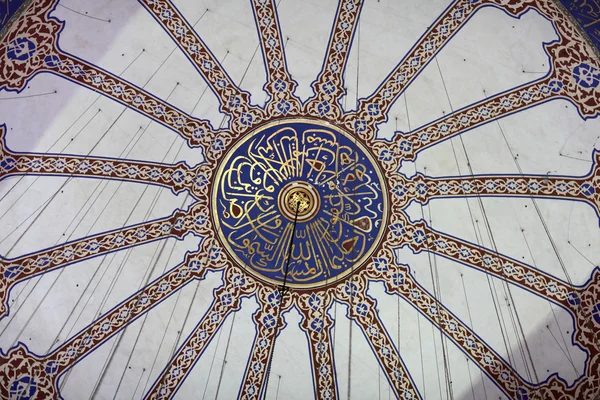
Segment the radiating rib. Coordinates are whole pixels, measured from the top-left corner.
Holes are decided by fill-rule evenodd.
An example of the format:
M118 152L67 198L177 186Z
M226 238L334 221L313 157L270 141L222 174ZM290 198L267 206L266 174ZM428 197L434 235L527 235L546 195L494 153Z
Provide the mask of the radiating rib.
M185 161L174 164L166 164L144 161L98 157L55 154L25 153L14 152L8 149L3 138L6 130L5 125L0 125L0 180L12 175L38 175L93 178L121 180L157 185L169 188L176 194L187 189L191 195L204 204L208 204L208 188L214 172L214 163L218 160L213 158L212 163L203 163L192 169ZM209 215L206 211L204 215Z
M64 24L50 15L58 0L40 0L31 4L23 15L19 17L7 34L6 38L0 45L0 89L20 91L24 89L28 81L38 73L49 72L70 80L115 100L168 127L178 133L193 147L203 146L207 161L212 162L219 158L223 151L233 140L231 132L213 129L209 121L194 118L153 95L113 74L76 57L61 51L58 47L58 38Z
M598 305L598 298L600 298L600 268L596 267L592 272L590 280L585 284L578 288L577 292L571 297L571 301L577 306L575 322L576 322L575 341L584 348L600 356L600 308ZM600 380L600 367L597 371Z
M244 131L249 127L260 122L264 119L264 112L259 108L249 104L249 93L237 87L202 40L173 4L170 0L138 0L152 15L186 55L217 97L220 103L220 109L232 117L230 128L237 133Z
M562 85L559 81L549 78L545 78L489 98L448 115L434 122L408 133L398 132L392 143L377 141L374 145L385 170L397 170L403 160L413 160L419 152L425 149L477 127L555 98L561 97Z
M408 133L398 132L391 143L376 141L373 147L384 167L388 171L397 170L403 160L413 160L420 151L475 128L504 117L558 98L566 99L576 106L579 113L583 118L591 118L600 115L600 85L595 84L594 77L600 72L600 64L592 58L581 60L582 54L586 48L580 39L567 34L563 25L560 40L544 47L551 61L551 70L547 76L496 95L461 109ZM368 135L361 134L370 140L374 139ZM360 133L362 128L355 130Z
M284 297L284 303L281 305L281 297L278 288L263 286L261 285L258 289L256 298L259 304L259 308L253 315L253 319L256 332L252 346L250 355L246 364L246 368L238 396L238 399L243 399L247 400L264 398L264 390L266 390L266 380L273 354L276 338L285 327L282 315L293 303L290 295Z
M172 214L164 218L111 231L79 239L16 258L10 259L0 258L0 297L1 311L0 316L4 316L8 309L7 303L9 292L15 285L34 276L46 273L85 260L112 252L148 243L157 240L171 237L182 239L190 230L191 222L185 211L177 210Z
M5 130L5 126L0 126L0 180L10 176L24 175L47 176L77 177L122 180L157 185L169 188L176 194L192 186L196 174L183 162L175 164L165 164L133 160L87 156L79 156L44 153L19 153L9 150L2 139Z
M490 175L456 176L435 178L419 174L393 188L393 193L406 203L413 199L423 204L434 198L471 197L480 196L521 197L548 198L588 202L600 216L600 151L594 151L594 163L590 172L584 176L578 177L569 176L543 175Z
M117 101L122 104L137 111L151 119L168 127L181 135L192 147L203 146L207 161L212 161L220 155L223 146L228 145L232 140L230 131L216 131L211 125L209 121L197 119L176 108L157 97L115 75L68 54L57 51L45 58L45 69L64 78L68 79Z
M426 251L434 253L507 281L521 287L563 307L574 315L576 307L572 297L577 289L549 274L501 254L468 242L434 230L422 222L415 225L412 240L405 244L415 252Z
M323 291L311 294L302 294L298 296L297 304L300 312L303 318L300 325L301 329L305 332L309 343L309 347L313 381L313 385L315 392L315 398L322 399L329 399L333 400L339 398L333 350L333 343L331 335L331 330L334 321L327 312L331 305L331 297L327 292Z
M551 78L545 78L484 100L476 104L455 112L437 121L406 134L401 133L395 142L394 150L406 159L413 159L417 153L442 141L458 135L476 127L547 101L560 95L562 85L557 81Z
M116 306L89 326L70 339L46 357L47 362L54 362L57 376L61 374L135 320L195 279L204 279L206 272L215 268L211 263L210 258L199 252L187 254L184 262L157 279Z
M407 266L403 265L380 265L380 269L371 268L369 272L370 278L384 282L386 291L391 294L396 294L402 297L439 329L457 346L510 398L518 398L517 395L531 395L532 386L527 382L498 354L491 348L468 327L457 318L442 304L433 297L420 285L412 277Z
M387 378L389 383L397 398L408 399L420 399L421 397L398 352L383 325L376 310L376 301L366 294L366 283L363 275L356 275L343 284L337 286L335 292L335 299L348 305L348 316L354 320L364 335Z
M353 115L346 116L346 125L353 128L363 139L373 143L373 148L386 171L395 171L400 167L402 160L413 160L419 152L443 141L490 122L551 100L560 98L568 100L576 107L581 117L592 118L600 115L600 87L596 82L595 78L600 70L600 65L573 25L552 2L518 1L511 5L498 0L488 0L477 4L496 4L509 9L511 13L518 14L531 7L535 7L549 19L556 21L554 25L560 40L544 46L550 62L550 70L547 76L491 97L452 113L408 133L398 132L391 143L375 140L376 133L370 124L385 120L386 116L379 109L377 103L361 105L369 116L368 121ZM380 97L394 99L394 91L383 92ZM405 79L402 74L396 78Z
M448 7L442 15L429 27L425 33L397 65L384 81L380 85L375 92L365 99L360 100L358 110L354 113L349 114L344 117L344 124L352 131L364 132L367 137L374 138L376 133L376 126L387 120L389 110L398 98L435 56L455 35L475 13L479 9L485 6L496 5L501 2L494 0L473 1L469 0L455 0ZM528 8L530 2L517 1L509 5L500 5L504 10L513 15L518 15Z
M335 121L340 121L343 111L339 101L341 97L346 91L344 87L344 73L350 52L352 42L358 23L364 0L339 0L335 17L322 70L312 86L316 95L305 104L305 110L311 115Z
M57 5L58 0L38 0L27 5L23 13L14 19L6 34L0 43L0 90L21 91L25 88L29 80L38 73L45 70L45 58L49 55L54 53L57 48L58 35L64 27L64 23L49 15Z
M212 304L202 319L184 343L170 361L145 397L145 399L169 399L173 397L191 370L229 314L239 308L241 298L253 295L257 287L253 279L247 276L243 271L231 265L224 273L224 285L214 292Z
M37 387L36 399L42 399L59 398L58 387L58 382L62 374L141 316L179 290L194 279L202 280L208 270L214 270L221 269L226 261L220 255L216 255L214 248L214 242L210 240L202 243L202 248L198 252L186 254L184 262L169 271L119 304L46 356L36 356L21 345L11 349L5 356L0 351L0 382L10 382L14 377L15 366L22 366L27 365L28 374Z
M286 60L275 0L251 0L253 11L267 76L267 81L263 87L270 97L266 106L267 115L270 117L298 115L302 108L301 102L294 94L296 83L291 77L287 68Z

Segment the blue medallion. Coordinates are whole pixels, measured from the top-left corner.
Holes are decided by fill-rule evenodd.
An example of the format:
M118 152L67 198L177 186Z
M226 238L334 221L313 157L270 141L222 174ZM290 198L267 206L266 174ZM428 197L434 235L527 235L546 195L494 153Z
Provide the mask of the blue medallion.
M369 153L352 137L332 125L310 120L287 120L268 125L250 133L239 141L226 156L217 173L212 195L213 216L217 231L226 248L241 266L262 280L277 284L283 283L290 242L295 218L297 222L287 281L288 286L299 288L314 288L341 279L360 266L371 254L379 242L387 212L387 193L379 170Z

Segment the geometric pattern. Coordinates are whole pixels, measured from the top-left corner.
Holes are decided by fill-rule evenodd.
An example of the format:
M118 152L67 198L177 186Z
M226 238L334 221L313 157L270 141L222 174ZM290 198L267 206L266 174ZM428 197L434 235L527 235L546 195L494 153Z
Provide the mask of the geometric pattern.
M491 379L506 396L517 399L589 399L600 386L600 270L596 268L585 285L575 286L541 270L487 248L433 229L423 220L411 221L405 210L413 200L424 205L429 199L478 196L547 198L587 202L600 215L600 153L594 153L593 167L586 176L539 176L507 175L436 177L419 174L409 179L398 171L404 160L414 160L420 152L479 126L558 98L568 100L584 120L600 115L600 64L576 27L551 0L453 0L372 94L360 100L356 111L344 111L339 101L344 94L344 74L363 4L360 0L339 0L322 70L312 85L315 94L304 103L294 94L296 84L288 72L275 0L251 0L267 78L264 88L269 95L265 108L249 104L249 93L240 89L170 0L138 0L175 43L218 98L220 111L230 118L227 127L216 129L206 120L195 118L130 82L60 49L57 41L65 24L51 16L58 0L37 0L17 19L0 45L0 89L19 92L39 73L50 73L97 92L132 109L174 131L202 153L205 160L197 166L63 154L16 153L0 141L0 179L15 175L61 176L129 181L168 187L175 193L188 192L195 202L186 210L176 210L162 218L83 238L12 259L0 259L0 318L10 313L9 291L18 283L77 262L168 237L182 239L188 232L201 238L199 249L186 254L182 262L120 303L52 351L42 355L33 354L24 344L0 351L0 399L43 399L60 397L58 381L70 368L141 316L192 281L204 279L207 271L222 271L224 284L213 292L211 305L147 392L146 399L165 399L173 397L226 319L240 308L242 298L254 297L260 306L253 316L256 330L238 398L257 399L263 396L276 337L286 327L282 314L294 307L302 316L300 327L307 337L315 398L339 398L331 337L334 322L329 312L334 302L347 305L349 315L365 338L397 398L418 399L422 397L378 313L376 300L366 293L370 282L383 282L388 294L404 299L433 324ZM290 118L333 125L357 143L377 165L387 215L381 218L381 240L374 242L367 256L348 273L317 287L295 288L282 295L276 283L268 282L251 273L227 251L227 244L216 231L213 191L223 181L218 171L229 153L245 135L271 123L283 123ZM446 257L534 293L566 310L574 320L573 342L588 354L585 370L571 386L556 374L538 385L527 381L482 339L420 284L409 267L395 258L395 251L403 247ZM543 47L551 64L548 75L463 108L409 132L397 132L389 142L378 138L379 126L388 120L390 108L436 55L479 10L494 6L517 18L532 9L551 21L559 38Z

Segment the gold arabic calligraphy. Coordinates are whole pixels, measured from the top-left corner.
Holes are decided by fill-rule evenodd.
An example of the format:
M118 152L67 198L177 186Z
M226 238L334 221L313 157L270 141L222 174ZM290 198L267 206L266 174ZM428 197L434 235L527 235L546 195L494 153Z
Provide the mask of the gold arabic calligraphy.
M293 228L294 212L299 203L298 223L292 249L288 279L292 286L316 285L346 273L362 261L378 238L385 212L385 198L377 170L365 151L361 149L344 134L313 124L298 123L277 126L251 135L234 149L219 172L221 176L213 193L215 211L224 241L238 260L262 277L275 282L282 282Z

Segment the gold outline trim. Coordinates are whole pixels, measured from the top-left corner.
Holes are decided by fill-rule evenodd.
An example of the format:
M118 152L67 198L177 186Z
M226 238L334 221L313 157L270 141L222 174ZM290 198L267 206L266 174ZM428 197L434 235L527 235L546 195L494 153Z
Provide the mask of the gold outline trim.
M298 217L297 218L298 222L307 222L313 219L320 209L321 201L318 193L314 187L310 183L301 181L292 181L285 185L281 190L277 200L278 207L284 217L293 222L295 217L295 210L288 209L289 205L288 202L290 193L297 191L302 193L306 193L310 201L308 209L298 213Z
M223 247L241 269L247 272L258 280L277 286L281 285L283 281L277 281L267 277L254 270L241 260L231 248L222 233L221 225L217 218L218 214L216 207L216 194L218 186L218 177L222 176L224 167L233 153L257 133L278 125L301 123L317 125L343 135L356 145L362 151L372 164L381 184L383 204L382 222L377 235L371 247L353 267L333 277L310 284L301 284L287 283L291 289L317 289L342 280L362 267L379 246L388 221L389 209L389 201L387 183L378 163L369 149L368 150L361 140L334 124L322 120L307 118L290 118L288 119L279 119L258 127L244 135L227 151L213 177L211 199L211 216L217 236Z

